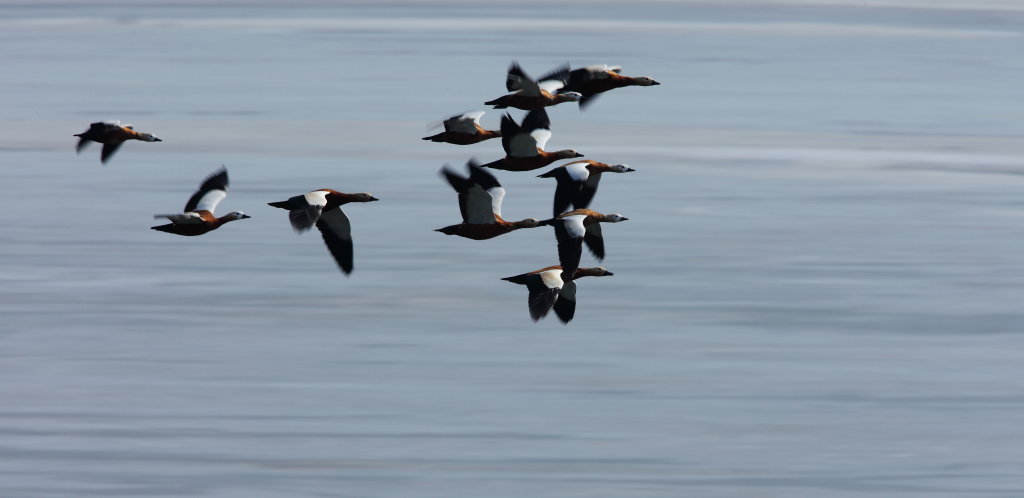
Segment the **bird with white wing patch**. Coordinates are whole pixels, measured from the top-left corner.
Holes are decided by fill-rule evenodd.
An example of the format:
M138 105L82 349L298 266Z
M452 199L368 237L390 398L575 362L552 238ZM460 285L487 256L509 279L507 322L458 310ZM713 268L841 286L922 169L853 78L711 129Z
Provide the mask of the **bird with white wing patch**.
M101 152L101 163L106 163L126 140L136 140L148 142L158 142L163 141L151 134L135 131L132 125L126 124L122 125L120 121L91 122L89 130L73 136L79 137L75 152L80 153L91 141L103 144Z
M541 225L549 225L554 226L560 265L567 275L573 275L579 264L582 254L582 247L585 243L595 257L600 260L604 258L605 254L604 243L600 223L618 223L629 219L619 214L604 214L588 209L578 209L561 214L554 218L542 221Z
M501 279L511 282L527 286L529 292L528 301L528 307L533 322L545 317L553 308L560 321L566 324L573 319L576 307L576 287L575 280L587 276L610 276L614 274L602 267L588 268L577 268L571 278L565 278L561 266L555 265L530 272Z
M218 228L228 222L251 217L240 211L232 212L220 218L213 215L218 204L227 196L228 176L226 168L222 168L208 177L190 198L181 214L168 214L154 215L154 219L165 218L172 222L168 224L150 227L154 230L186 236L194 236L201 235Z
M530 228L538 226L539 220L531 218L513 222L504 220L501 215L501 207L505 194L505 190L494 176L481 168L476 162L471 160L467 164L470 176L464 177L452 171L447 167L442 168L442 174L457 193L463 222L435 230L450 235L456 235L476 240L485 240L522 228Z
M268 203L270 206L289 210L289 221L297 233L305 232L315 225L320 232L327 248L343 273L348 276L353 270L354 253L350 220L340 207L345 204L355 202L371 202L380 200L368 193L343 193L333 189L325 188L312 191L308 193L291 197L287 200Z
M470 145L493 138L501 137L501 132L497 130L486 130L480 124L480 118L486 113L482 111L474 111L452 116L442 121L445 131L422 139L437 142L449 143L459 145Z
M587 208L596 193L602 173L623 173L636 171L625 164L617 164L611 165L591 160L579 160L558 167L538 176L542 178L555 178L557 182L553 206L553 217L566 211L570 205L575 209Z
M502 136L502 144L507 156L481 166L511 171L528 171L547 166L560 159L583 157L583 155L571 149L548 152L543 150L551 136L550 123L549 118L544 108L528 112L520 125L508 114L503 115L501 126Z
M511 93L484 103L499 109L513 107L524 110L535 110L565 102L574 102L583 97L581 93L572 91L558 92L564 86L568 79L570 69L568 64L553 71L540 80L534 80L527 75L517 62L512 62L508 70L506 80L506 87Z

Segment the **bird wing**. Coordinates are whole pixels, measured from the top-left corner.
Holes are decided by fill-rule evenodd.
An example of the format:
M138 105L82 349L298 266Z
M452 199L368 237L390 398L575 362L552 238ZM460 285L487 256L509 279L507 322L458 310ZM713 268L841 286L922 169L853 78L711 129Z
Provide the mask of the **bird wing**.
M184 208L184 212L191 212L205 210L213 213L219 202L225 198L228 185L228 175L225 167L207 177L196 192L190 197Z
M550 128L550 120L546 111L542 108L527 113L522 122L522 129L530 134L536 143L537 148L543 150L547 142L551 135Z
M515 121L509 113L505 113L501 119L500 128L502 136L502 146L507 155L513 150L513 138L518 135L521 129L521 126L515 122Z
M544 108L532 111L525 116L521 125L516 125L507 113L508 121L503 119L502 126L503 144L508 155L514 157L532 157L538 155L538 149L542 149L550 137L550 121Z
M454 116L444 121L444 127L446 131L470 134L476 134L476 127L479 123L480 119L485 112L483 111L478 111L474 112L468 112L460 115Z
M583 239L588 248L597 259L602 260L605 255L605 251L601 227L601 223L594 223L587 226L585 232Z
M510 92L523 89L525 84L536 84L532 80L518 64L517 62L513 61L508 69L506 79L506 89Z
M491 218L500 217L503 200L507 192L498 181L496 177L479 166L476 161L470 160L467 165L470 172L470 181L477 185L487 193L490 198ZM486 220L487 216L481 216Z
M565 85L562 81L552 80L546 80L538 83L538 88L551 94L554 94L560 89Z
M556 216L567 211L569 206L574 203L580 192L580 183L570 178L557 178L558 181L556 187L553 204L553 216Z
M471 163L470 168L470 177L463 177L452 171L446 167L442 169L442 174L453 188L457 191L460 209L464 223L473 224L491 224L496 223L495 212L493 208L494 198L489 190L493 191L503 197L504 190L493 176ZM500 210L500 198L498 201Z
M350 221L341 208L335 208L322 213L316 222L316 226L319 230L329 251L344 274L349 275L353 269L353 246Z
M584 94L578 101L579 109L583 110L590 106L593 102L600 94L598 92L593 94Z
M103 145L101 152L101 163L104 163L119 149L123 142L110 142ZM82 148L80 144L79 149Z
M584 168L588 172L588 176L584 180L580 182L577 196L574 200L574 209L583 209L588 207L596 193L601 176L600 172L591 174Z
M298 232L309 230L319 219L322 215L323 210L327 203L326 192L322 191L313 191L297 197L301 200L301 204L297 204L297 208L289 211L289 220L294 230Z
M576 307L576 284L572 279L564 283L558 297L553 306L553 308L560 321L567 323L573 319Z
M154 215L155 219L165 218L178 225L199 224L205 222L200 214L193 212L185 212L187 213L173 214L162 214Z
M563 270L563 274L570 278L575 272L579 265L582 253L583 238L585 231L582 221L585 216L581 215L576 215L565 217L554 223L555 232L560 265Z
M563 283L559 275L562 270L550 270L538 273L534 278L528 278L526 284L529 290L528 305L531 317L535 322L547 315L553 306L557 303Z
M538 84L540 88L547 91L552 94L567 85L569 81L570 72L570 67L568 63L566 63L538 79Z

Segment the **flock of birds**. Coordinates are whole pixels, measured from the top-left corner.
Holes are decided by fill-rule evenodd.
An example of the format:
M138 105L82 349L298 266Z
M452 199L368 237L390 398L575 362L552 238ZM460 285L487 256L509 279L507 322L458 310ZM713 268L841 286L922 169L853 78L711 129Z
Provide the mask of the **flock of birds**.
M528 307L532 320L540 320L553 310L563 324L572 321L576 306L576 279L586 276L609 276L613 274L602 267L584 268L579 267L584 244L599 261L606 255L600 225L628 220L619 214L603 214L587 208L595 195L602 173L622 173L635 171L624 164L608 164L586 159L569 162L538 176L556 179L552 218L541 220L530 218L518 221L505 221L500 214L505 191L495 176L483 168L511 171L529 171L545 167L556 161L584 157L574 150L546 151L544 147L551 135L550 121L544 108L566 102L577 102L581 110L591 104L597 95L619 87L660 85L653 78L623 76L618 66L596 65L572 70L566 64L535 81L514 61L507 71L506 88L509 93L486 103L500 110L511 106L528 112L519 124L507 113L502 117L500 130L486 130L479 124L483 110L453 116L443 122L444 132L422 139L459 145L475 144L492 138L501 138L505 154L503 158L482 165L471 159L467 164L468 174L464 177L446 166L440 171L457 194L463 222L438 229L441 233L479 240L489 239L522 228L553 226L556 236L559 264L502 279L528 287ZM350 221L340 206L353 202L370 202L379 200L368 193L344 193L327 187L268 204L288 211L289 221L296 232L301 233L317 226L330 253L344 274L349 275L353 269L353 247ZM251 217L238 210L217 218L215 208L227 196L228 172L224 167L207 177L187 201L182 213L154 215L170 222L151 229L186 236L198 236L218 228L228 222ZM93 123L85 132L78 134L77 153L91 142L102 143L101 162L105 164L125 141L160 142L159 138L115 121Z
M620 74L622 68L603 65L591 66L571 70L567 64L536 80L530 78L517 63L513 62L507 72L506 88L510 93L484 103L499 108L513 107L528 111L519 124L507 113L502 117L500 130L486 130L480 126L481 111L454 116L444 121L445 132L422 139L464 145L500 137L506 154L503 158L481 165L471 159L467 164L468 176L462 176L447 167L442 168L442 174L458 195L462 223L437 229L443 233L479 240L492 238L521 228L553 226L556 236L559 264L503 279L528 287L528 307L532 319L536 321L546 316L552 309L563 323L571 322L576 308L576 280L585 276L611 276L611 272L602 267L584 268L579 267L584 244L599 261L606 256L600 224L621 222L628 219L620 214L604 214L587 208L594 197L602 174L635 171L623 163L611 165L591 160L578 160L556 167L538 177L556 179L552 218L541 220L529 218L518 221L505 221L500 214L505 191L498 180L484 168L512 171L530 171L545 167L558 160L584 157L574 150L545 151L545 146L551 136L550 121L545 108L565 102L578 102L581 109L589 105L599 93L625 86L652 86L660 83L648 77L628 77Z

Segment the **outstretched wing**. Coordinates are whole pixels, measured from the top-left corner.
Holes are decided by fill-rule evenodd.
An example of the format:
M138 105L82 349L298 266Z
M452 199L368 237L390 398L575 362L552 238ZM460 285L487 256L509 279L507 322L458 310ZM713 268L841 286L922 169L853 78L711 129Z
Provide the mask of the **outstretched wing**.
M564 87L569 82L570 67L568 63L566 63L538 79L538 86L542 89L552 93Z
M201 185L197 191L193 194L185 205L184 212L202 211L203 210L214 213L217 206L226 196L228 184L228 175L226 168L222 168L208 177Z
M511 126L515 124L513 120L509 126L503 118L502 126L503 144L508 155L514 157L530 157L538 155L538 149L543 149L551 135L549 118L545 110L542 108L528 112L521 125ZM511 122L511 117L507 115Z
M464 223L473 224L491 224L496 223L495 212L493 208L494 200L490 191L500 194L499 198L504 196L504 190L493 176L480 168L470 161L470 177L463 177L446 167L442 169L442 174L453 188L458 192L459 204Z
M573 319L576 307L576 284L572 279L564 283L558 297L553 306L553 308L560 321L567 323Z
M553 305L557 303L563 283L559 276L560 270L541 271L540 272L528 278L526 284L529 290L528 305L532 320L537 321L547 315L550 311Z
M479 120L485 112L483 111L476 111L474 112L469 112L459 115L450 117L443 122L445 130L449 132L453 132L469 134L477 134L476 126L479 124Z
M513 61L508 68L506 80L506 89L511 92L512 91L521 90L524 88L523 84L531 84L536 85L533 81L518 64L517 62Z
M588 248L597 259L602 260L605 255L605 251L601 227L601 223L594 223L587 226L583 239Z
M582 222L584 216L576 215L563 218L554 223L555 232L560 265L563 270L563 274L567 279L571 279L579 265L582 253L582 248L585 231Z
M588 173L584 180L579 183L579 188L578 193L573 202L574 209L583 209L588 207L596 193L600 179L602 175L599 173L590 174L588 170Z
M101 153L101 163L105 163L120 147L124 142L112 142L110 143L105 143L102 148ZM80 141L80 143L79 150L82 146Z
M351 229L350 220L340 208L335 208L322 213L315 225L319 230L329 251L344 274L349 275L353 269L353 244L351 236Z
M471 160L467 163L470 173L470 181L477 185L486 192L490 199L492 218L495 216L501 217L501 208L506 192L495 176L480 167L476 161Z

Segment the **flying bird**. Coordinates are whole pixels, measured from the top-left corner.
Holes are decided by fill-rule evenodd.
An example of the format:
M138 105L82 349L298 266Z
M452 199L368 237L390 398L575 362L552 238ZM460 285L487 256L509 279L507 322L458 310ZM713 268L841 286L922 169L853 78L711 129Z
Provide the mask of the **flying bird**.
M570 71L566 83L558 92L576 92L582 95L578 100L581 110L588 106L598 94L617 88L629 86L649 86L660 85L659 82L648 76L631 77L621 75L621 67L601 64L583 67Z
M574 318L576 304L576 289L575 280L585 276L610 276L614 274L602 267L576 269L572 278L568 279L563 277L562 267L557 265L502 279L511 282L527 286L529 292L528 301L528 308L533 321L537 321L546 316L553 308L560 320L566 324Z
M342 193L333 189L325 188L289 198L288 200L268 203L270 206L289 210L289 220L296 233L301 233L309 230L315 225L320 232L327 248L343 273L348 276L353 270L353 245L350 220L340 206L353 202L371 202L380 200L368 193Z
M543 108L528 112L520 125L508 114L504 115L501 122L502 144L507 156L483 165L483 167L513 171L527 171L547 166L560 159L583 157L583 155L571 149L548 152L543 149L551 136L549 117Z
M516 62L512 62L507 72L506 87L511 93L484 103L499 109L513 107L524 110L533 110L555 105L564 102L575 102L584 96L578 92L570 91L555 93L567 83L570 68L568 64L551 72L541 80L532 80Z
M464 177L452 171L446 165L440 172L458 194L459 207L463 219L462 223L441 228L436 231L450 235L456 235L476 240L485 240L522 228L530 228L538 226L540 221L533 218L512 222L504 220L501 215L501 205L506 192L496 178L471 160L467 164L470 176Z
M154 230L186 236L194 236L201 235L218 228L227 222L249 218L250 216L237 211L218 218L214 214L216 207L227 196L228 178L227 169L223 168L209 176L189 199L185 206L183 213L154 215L154 218L168 218L172 223L151 227Z
M558 167L538 176L542 178L555 178L557 182L553 206L553 216L557 216L566 211L570 204L575 209L587 208L596 193L602 173L623 173L636 171L625 164L617 164L611 165L591 160L579 160Z
M604 214L588 209L577 209L559 215L554 218L542 221L541 225L550 225L554 227L555 231L560 265L567 276L573 275L578 267L582 252L584 242L595 257L600 260L606 255L600 223L618 223L629 219L619 214Z
M122 125L119 121L91 122L89 130L73 136L79 137L75 152L80 153L91 141L103 144L101 152L101 163L106 163L126 140L138 140L148 142L158 142L163 141L151 134L135 131L132 125Z
M476 143L501 136L501 132L497 130L486 130L480 125L479 121L485 111L474 111L452 116L443 121L444 132L422 138L435 142L441 142L459 145L467 145Z

